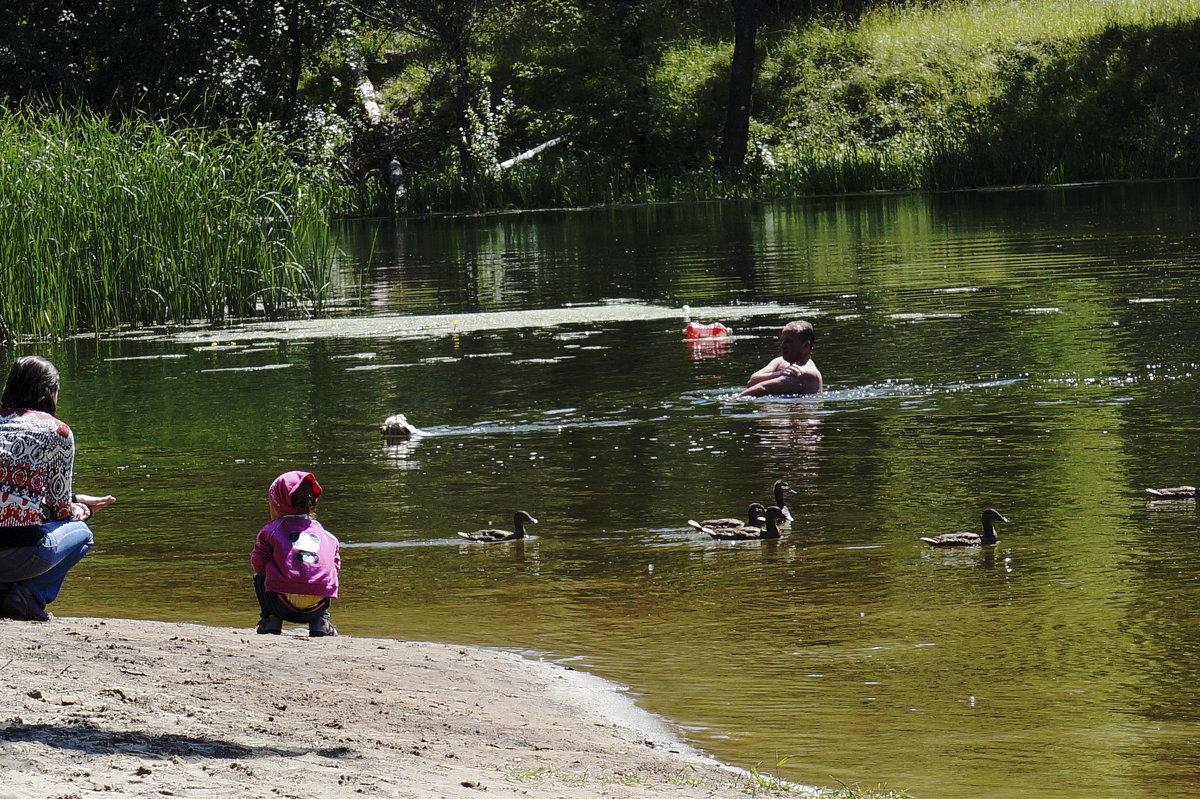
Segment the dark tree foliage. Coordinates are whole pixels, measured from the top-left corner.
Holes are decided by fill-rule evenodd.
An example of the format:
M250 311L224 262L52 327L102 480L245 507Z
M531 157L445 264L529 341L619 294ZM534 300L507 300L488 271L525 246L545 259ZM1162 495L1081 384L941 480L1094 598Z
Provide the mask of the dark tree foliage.
M595 110L586 123L589 130L574 131L584 140L607 140L608 146L615 148L630 169L639 173L653 172L658 165L652 148L652 108L647 83L646 43L643 20L649 13L647 0L605 0L585 4L591 20L590 30L597 38L595 48L603 53L594 63L599 69L594 78L607 84L607 89L597 94L609 104L608 114Z
M471 60L482 40L504 25L512 8L519 4L516 0L363 0L362 7L370 18L397 31L405 32L427 42L448 66L451 77L453 116L460 135L454 137L463 173L474 176L480 166L474 163L468 138L472 133L467 114L480 85L471 68Z
M223 117L270 117L287 120L295 111L302 68L306 59L331 44L350 19L350 5L342 0L172 0L5 0L0 6L0 96L11 102L31 97L62 99L99 108L165 110L184 113L201 111Z

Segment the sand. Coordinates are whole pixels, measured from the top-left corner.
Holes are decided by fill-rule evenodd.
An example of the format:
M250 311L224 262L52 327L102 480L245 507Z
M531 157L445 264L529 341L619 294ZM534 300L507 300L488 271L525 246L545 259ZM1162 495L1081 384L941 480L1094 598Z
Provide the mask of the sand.
M747 777L683 745L664 721L637 708L615 685L585 673L499 651L432 643L346 637L309 639L304 629L287 625L283 636L259 636L248 630L117 619L57 618L45 624L0 620L0 799L111 796L198 797L530 797L537 799L620 797L746 797Z

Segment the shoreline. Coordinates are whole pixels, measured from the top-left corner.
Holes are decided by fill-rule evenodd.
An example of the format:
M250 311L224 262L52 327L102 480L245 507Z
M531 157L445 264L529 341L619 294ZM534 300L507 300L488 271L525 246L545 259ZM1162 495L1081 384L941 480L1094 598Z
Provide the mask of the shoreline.
M277 636L195 624L84 617L57 617L46 624L0 620L0 699L8 710L0 729L0 799L91 796L276 797L343 797L350 795L427 799L480 795L539 799L647 797L745 797L750 791L748 774L705 755L680 740L667 721L635 705L620 686L595 675L504 651L435 643L347 637L309 639L299 628ZM815 790L788 785L790 795L816 795Z

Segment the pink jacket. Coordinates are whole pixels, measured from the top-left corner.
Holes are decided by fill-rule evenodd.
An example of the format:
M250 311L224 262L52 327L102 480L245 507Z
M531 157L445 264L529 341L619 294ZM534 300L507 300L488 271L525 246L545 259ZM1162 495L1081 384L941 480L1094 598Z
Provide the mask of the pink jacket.
M255 574L266 574L265 589L272 592L338 597L338 577L340 566L340 547L338 539L323 528L319 522L304 515L288 515L272 521L259 531L251 556L251 565Z

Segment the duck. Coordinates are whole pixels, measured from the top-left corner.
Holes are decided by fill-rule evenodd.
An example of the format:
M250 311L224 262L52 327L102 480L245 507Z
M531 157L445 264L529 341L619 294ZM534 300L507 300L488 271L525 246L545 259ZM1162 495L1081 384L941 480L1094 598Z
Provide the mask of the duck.
M782 510L774 505L764 510L765 525L761 526L745 525L737 528L719 529L700 527L700 529L715 539L722 540L772 540L781 538L779 527L784 518Z
M989 546L997 543L998 539L994 527L994 522L998 521L1007 523L1008 519L992 508L982 512L983 535L973 532L966 531L943 534L930 537L921 537L921 541L935 547Z
M407 439L424 435L424 431L417 428L408 421L405 414L395 414L386 418L379 428L382 437L392 439Z
M696 529L707 532L711 530L732 530L747 527L758 528L760 522L764 520L765 506L755 501L748 506L746 522L735 518L710 519L699 522L689 519L688 524Z
M457 532L457 535L470 541L481 543L491 543L518 540L525 538L524 522L536 524L538 520L530 515L527 511L522 510L516 512L513 517L514 531L498 529L483 529L470 532Z
M783 515L784 521L780 523L789 523L795 519L786 505L785 494L789 493L794 494L798 493L795 489L791 488L787 481L782 479L775 481L773 486L774 506L779 508Z
M1200 491L1194 486L1179 486L1159 489L1149 488L1146 489L1147 493L1159 498L1168 499L1175 499L1194 498L1200 495Z

